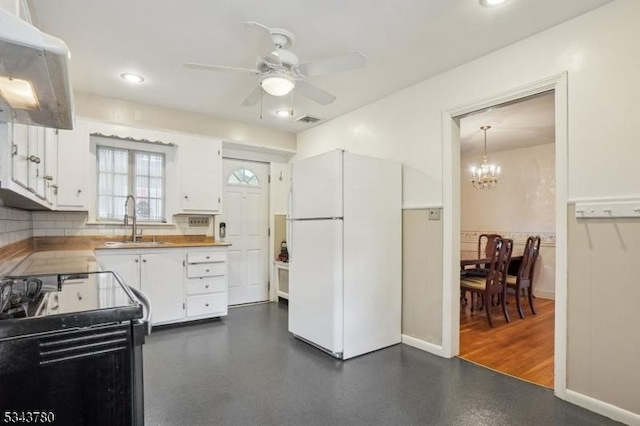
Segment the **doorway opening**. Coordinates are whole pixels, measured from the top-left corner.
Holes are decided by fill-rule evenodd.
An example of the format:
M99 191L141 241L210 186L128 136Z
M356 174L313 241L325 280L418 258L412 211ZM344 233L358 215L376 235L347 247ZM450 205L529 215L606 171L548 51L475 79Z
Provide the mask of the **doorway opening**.
M457 117L460 131L460 247L462 292L460 302L460 358L536 384L552 388L554 384L555 264L556 217L555 140L555 91L547 91ZM468 285L486 286L490 264L470 262L490 256L493 235L512 240L513 246L507 278L511 285L506 287L505 314L497 296L490 299L479 297L474 299ZM498 172L496 185L492 187L496 172L485 183L490 188L482 188L479 179L471 183L472 167L477 178L483 158ZM529 237L534 238L534 248L525 248ZM491 314L493 326L489 323L487 314ZM532 264L530 273L519 268L528 268ZM527 297L530 290L533 297ZM539 249L536 239L540 239Z
M553 91L554 95L555 123L555 265L554 376L553 385L555 395L563 399L567 398L566 378L567 366L567 276L568 190L567 156L568 146L568 112L567 73L561 73L550 77L486 97L442 112L443 146L443 281L442 344L440 353L446 357L458 356L460 352L460 248L461 244L460 195L461 182L460 149L460 118L468 114L511 102L544 92Z

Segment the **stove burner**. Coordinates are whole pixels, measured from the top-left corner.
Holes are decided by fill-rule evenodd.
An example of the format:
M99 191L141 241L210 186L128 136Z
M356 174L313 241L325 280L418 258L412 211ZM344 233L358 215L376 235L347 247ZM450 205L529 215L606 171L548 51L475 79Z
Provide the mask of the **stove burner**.
M42 280L30 276L27 280L9 280L5 281L0 284L0 314L3 317L14 318L27 317L27 305L35 300L41 293L42 287Z

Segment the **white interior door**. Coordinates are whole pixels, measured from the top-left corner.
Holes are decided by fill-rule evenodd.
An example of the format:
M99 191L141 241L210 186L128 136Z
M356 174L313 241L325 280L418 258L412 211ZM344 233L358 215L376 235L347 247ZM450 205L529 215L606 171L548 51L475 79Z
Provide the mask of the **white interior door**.
M230 243L228 262L229 305L234 305L268 300L268 220L268 164L241 160L223 159L224 194L223 211L220 221L226 223L226 241Z

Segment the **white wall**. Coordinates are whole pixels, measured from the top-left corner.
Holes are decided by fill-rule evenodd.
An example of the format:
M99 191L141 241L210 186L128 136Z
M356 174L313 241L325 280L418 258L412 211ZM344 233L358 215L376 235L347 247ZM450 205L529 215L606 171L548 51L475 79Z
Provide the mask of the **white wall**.
M637 142L635 116L640 87L637 71L640 67L640 55L635 54L640 33L640 2L632 0L618 0L592 12L408 88L402 91L321 125L298 134L298 158L305 157L336 148L403 161L405 165L404 205L442 204L442 135L441 112L567 71L569 88L569 198L639 195L635 177L640 148ZM609 170L607 174L595 174L593 170Z
M489 152L488 157L490 162L494 162L501 166L501 176L498 184L494 189L482 190L475 189L469 181L471 165L480 165L483 156L461 157L461 231L484 230L496 230L520 232L555 233L555 143L526 148L497 152Z
M640 2L636 0L617 0L600 8L529 38L432 78L298 135L298 158L342 147L354 152L395 159L404 163L404 206L443 205L442 175L443 147L442 112L485 99L566 72L568 76L568 193L570 199L633 196L640 198L640 189L636 177L640 146L637 140L636 117L640 111L637 99L640 93L638 41L640 37ZM596 407L602 400L619 412L623 410L640 424L640 399L631 400L620 395L635 395L640 387L640 369L626 357L624 362L606 363L591 355L604 349L613 357L618 350L631 351L636 359L640 359L640 341L627 346L621 343L638 334L634 324L620 321L610 324L607 331L580 323L575 315L600 303L599 309L616 311L637 310L637 300L625 297L625 291L637 288L637 280L617 274L615 262L606 269L612 273L608 280L619 283L615 295L605 301L582 299L588 306L573 306L569 311L568 387ZM568 273L570 293L575 286L588 293L604 283L594 280L593 276L579 282L574 281L577 274L570 264ZM569 232L569 259L578 251L592 251L589 241L574 242ZM426 277L430 286L441 286L435 277ZM611 383L617 383L617 392L611 391ZM616 227L608 227L606 232L615 233ZM580 358L580 368L572 368ZM640 258L639 250L633 254Z
M160 129L172 130L200 135L217 137L226 141L257 146L294 150L296 142L293 134L221 118L144 104L137 103L82 93L75 93L76 115L101 120L108 122Z

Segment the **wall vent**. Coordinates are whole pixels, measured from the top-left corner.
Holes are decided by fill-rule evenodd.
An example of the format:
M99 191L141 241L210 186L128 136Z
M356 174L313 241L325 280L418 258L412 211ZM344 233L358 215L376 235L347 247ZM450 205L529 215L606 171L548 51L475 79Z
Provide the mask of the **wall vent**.
M303 115L295 120L295 121L307 123L315 123L320 121L323 119L309 115Z

